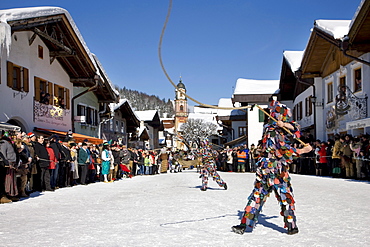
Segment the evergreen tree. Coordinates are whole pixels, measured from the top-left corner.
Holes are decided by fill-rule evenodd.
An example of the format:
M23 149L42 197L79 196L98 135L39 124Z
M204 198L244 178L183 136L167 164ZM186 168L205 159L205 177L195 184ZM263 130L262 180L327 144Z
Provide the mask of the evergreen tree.
M165 98L161 99L157 96L153 95L149 95L145 93L140 92L136 90L132 90L125 87L120 88L116 84L115 88L119 93L121 98L128 100L133 109L138 111L153 110L157 110L160 117L174 117L174 107L171 99L166 100Z

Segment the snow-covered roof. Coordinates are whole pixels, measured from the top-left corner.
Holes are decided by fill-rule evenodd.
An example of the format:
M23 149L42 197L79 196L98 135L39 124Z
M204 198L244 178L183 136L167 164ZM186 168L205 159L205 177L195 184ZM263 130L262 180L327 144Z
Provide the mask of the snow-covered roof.
M119 93L114 87L106 72L104 68L95 54L92 54L92 55L95 60L97 68L99 68L102 72L104 77L112 89L114 93L115 93L118 97ZM97 72L98 73L100 74L100 72L98 69Z
M194 106L194 108L192 109L194 109L193 113L206 114L217 114L217 109L204 107Z
M211 123L216 125L218 130L223 128L218 125L216 118L217 115L213 114L201 113L189 113L188 118L189 119L201 119L208 123ZM181 130L180 125L178 129L179 130Z
M145 130L148 134L148 131L146 127L145 126L141 126L139 129L138 134L139 138L143 133Z
M234 95L239 94L272 94L276 93L279 89L279 80L261 80L247 79L239 78L237 80L234 92Z
M215 123L217 122L216 119L216 114L197 113L189 113L188 118L191 119L202 119L207 122Z
M340 39L344 38L344 36L348 34L351 21L352 20L326 20L318 19L320 20L316 20L314 26L325 32L330 35L336 39Z
M349 29L351 29L353 24L355 21L358 15L366 0L362 0L357 9L353 17L349 26Z
M7 25L8 20L9 21L22 20L31 18L64 14L67 18L70 24L74 31L84 48L90 59L97 69L96 61L93 58L92 54L89 49L72 17L71 16L68 11L62 8L58 7L30 7L28 8L19 8L0 10L0 22ZM10 43L6 44L6 46L10 47ZM3 31L0 31L0 34L3 35ZM11 40L6 41L11 42Z
M283 54L284 57L288 63L292 71L294 72L298 70L300 68L304 52L305 51L284 51Z
M240 110L233 110L217 109L217 115L220 116L224 116L241 115L245 115L245 112ZM220 98L219 101L218 106L221 107L234 107L231 98Z
M140 121L152 121L154 119L155 115L158 112L155 110L149 110L145 111L135 111L136 115L138 116Z
M128 102L127 99L123 99L121 98L119 102L120 103L110 103L110 108L114 111L118 109L126 102Z

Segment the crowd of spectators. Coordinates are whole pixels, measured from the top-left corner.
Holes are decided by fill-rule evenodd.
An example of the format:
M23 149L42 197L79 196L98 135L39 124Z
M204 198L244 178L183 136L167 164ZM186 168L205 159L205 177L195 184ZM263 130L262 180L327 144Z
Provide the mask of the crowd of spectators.
M342 135L336 134L333 139L328 139L327 141L315 140L311 136L307 135L301 138L304 142L312 146L312 151L295 157L294 161L290 167L290 172L298 174L336 177L354 179L370 179L370 136L365 134L354 137L349 134ZM263 153L261 141L257 145L251 144L250 148L245 145L231 148L227 147L217 151L217 157L216 162L217 166L217 170L228 172L255 172L257 159ZM301 148L299 142L294 142L295 148Z
M184 160L197 160L196 154L192 152L180 151L173 152L165 149L157 150L145 150L130 148L116 142L95 145L86 141L77 143L72 139L60 140L56 134L46 138L42 135L36 135L31 132L27 134L19 132L10 133L2 131L0 137L0 203L6 203L18 200L23 197L28 197L32 192L54 191L60 188L102 182L108 183L125 178L131 178L138 175L154 175L163 172L181 172L184 168L179 161ZM370 135L362 135L354 137L348 134L344 135L336 134L334 138L326 141L314 140L309 136L302 136L302 140L313 147L311 152L296 157L290 167L290 172L299 174L337 177L355 179L369 179L370 155ZM258 159L263 153L261 141L256 146L252 144L249 148L245 144L237 147L214 150L215 163L217 170L227 172L255 172ZM301 144L297 142L292 145L298 148Z
M144 150L133 148L128 148L124 145L114 142L110 143L106 142L99 145L95 145L86 141L77 143L72 139L60 140L57 135L53 135L47 138L42 135L36 135L31 132L29 134L18 132L11 133L2 131L0 137L0 203L7 203L28 197L34 192L54 191L60 188L102 182L108 183L125 178L131 178L138 175L154 175L160 173L162 164L167 167L162 170L167 171L168 166L176 163L173 157L173 153L164 149L160 150Z

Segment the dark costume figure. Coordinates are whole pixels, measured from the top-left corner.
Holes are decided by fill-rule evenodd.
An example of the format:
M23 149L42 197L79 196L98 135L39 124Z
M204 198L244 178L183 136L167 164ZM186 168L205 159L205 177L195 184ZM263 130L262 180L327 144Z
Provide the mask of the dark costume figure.
M202 153L202 161L203 165L201 169L201 173L200 178L202 178L202 185L201 190L206 192L208 183L208 177L212 175L213 180L221 187L224 187L225 190L227 190L227 186L226 182L223 181L219 175L216 170L216 166L215 161L210 150L206 150L208 149L206 147Z
M248 202L240 225L234 226L231 229L236 233L243 234L247 226L253 228L257 222L260 213L266 200L273 190L281 207L281 214L284 218L285 227L288 227L288 234L293 234L298 233L298 228L296 224L296 217L294 213L295 208L293 194L293 189L290 182L289 170L289 166L293 161L293 155L307 152L312 149L309 145L301 149L295 149L291 143L291 137L298 138L300 137L299 125L294 122L288 122L291 115L290 109L276 101L272 101L270 105L271 111L271 115L276 121L271 118L268 119L268 123L264 127L264 131L262 141L262 153L257 162L256 179L254 184L254 188L251 194L248 198ZM284 128L289 129L294 136L290 136Z

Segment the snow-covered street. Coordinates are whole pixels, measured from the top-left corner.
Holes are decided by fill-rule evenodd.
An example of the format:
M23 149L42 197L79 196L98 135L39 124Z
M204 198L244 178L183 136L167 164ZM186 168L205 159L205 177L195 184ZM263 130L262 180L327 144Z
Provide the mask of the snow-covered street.
M368 181L359 181L300 175L292 174L292 183L295 191L297 222L300 232L295 235L286 235L279 207L273 193L266 203L259 222L253 232L246 232L243 236L232 233L230 227L239 223L247 198L253 187L254 173L220 173L221 177L228 183L228 191L218 187L214 181L209 181L209 189L205 192L200 191L201 179L194 169L180 173L171 173L152 176L140 176L108 184L102 183L60 189L54 192L33 193L32 197L15 203L0 205L1 226L0 231L0 246L370 246L370 185Z

